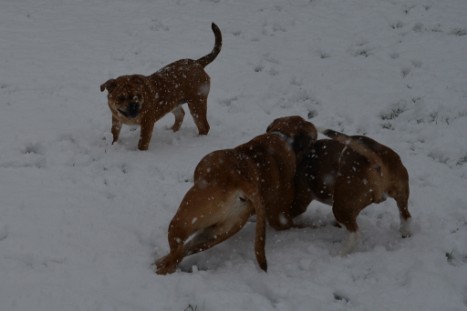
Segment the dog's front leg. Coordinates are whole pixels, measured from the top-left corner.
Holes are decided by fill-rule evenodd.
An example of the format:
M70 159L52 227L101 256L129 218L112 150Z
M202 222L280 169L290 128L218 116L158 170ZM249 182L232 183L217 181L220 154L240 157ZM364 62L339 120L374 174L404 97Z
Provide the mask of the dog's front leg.
M199 135L207 135L210 129L209 124L207 120L207 97L201 95L197 98L191 99L187 101L190 112L196 125L198 129Z
M141 127L140 138L138 145L138 149L143 151L148 149L152 135L154 127L155 122L151 120L144 119L141 123Z
M113 139L112 144L113 144L118 141L119 136L122 125L122 122L118 119L116 117L112 116L112 125L111 132L113 136Z

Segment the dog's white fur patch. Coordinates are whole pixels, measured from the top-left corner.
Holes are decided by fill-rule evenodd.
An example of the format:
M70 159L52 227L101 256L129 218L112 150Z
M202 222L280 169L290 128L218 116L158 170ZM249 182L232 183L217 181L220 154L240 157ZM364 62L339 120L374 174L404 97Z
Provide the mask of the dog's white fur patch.
M399 231L402 236L403 237L407 237L411 236L411 226L412 218L410 218L407 220L406 220L401 217L400 220L400 227Z
M201 95L207 96L209 94L210 88L210 84L208 83L204 83L201 85L200 86L198 90L198 94Z
M360 240L360 232L358 231L354 232L350 232L347 239L339 253L340 257L341 255L342 257L347 255L354 250Z

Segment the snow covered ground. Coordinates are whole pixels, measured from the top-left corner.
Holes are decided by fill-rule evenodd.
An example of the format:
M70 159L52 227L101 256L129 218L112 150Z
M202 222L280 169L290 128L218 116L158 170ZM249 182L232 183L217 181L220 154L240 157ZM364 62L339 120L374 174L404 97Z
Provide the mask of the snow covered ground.
M98 0L24 0L0 2L0 310L16 311L203 310L467 310L467 2L463 0L263 0L241 1L217 0ZM268 273L263 273L257 266L253 252L253 223L249 224L233 238L214 248L186 259L178 272L168 276L157 276L150 264L168 251L167 227L190 183L194 168L203 155L215 149L233 147L263 132L274 118L297 113L319 126L371 136L397 151L410 172L411 189L410 208L414 221L414 235L408 239L399 238L397 209L393 200L367 208L358 219L364 238L354 253L344 259L335 255L347 233L329 224L333 218L330 207L313 202L299 221L322 226L279 232L267 230ZM208 111L211 130L207 137L199 137L189 114L177 134L164 129L174 121L171 115L157 123L149 152L136 151L139 130L123 127L120 144L111 145L110 117L105 95L98 86L109 78L128 73L149 73L178 58L198 58L211 50L214 40L209 24L216 22L223 32L224 42L221 54L207 69L212 79Z

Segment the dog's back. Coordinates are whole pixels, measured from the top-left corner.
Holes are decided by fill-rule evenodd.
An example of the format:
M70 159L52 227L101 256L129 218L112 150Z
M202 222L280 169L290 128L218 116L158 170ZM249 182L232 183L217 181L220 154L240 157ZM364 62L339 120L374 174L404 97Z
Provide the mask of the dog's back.
M350 136L328 129L321 132L325 135L339 142L349 148L342 151L341 159L339 165L339 172L344 175L351 176L356 169L363 170L367 172L369 180L369 184L374 194L373 202L377 203L385 200L386 195L396 198L398 195L408 196L409 187L408 180L408 173L398 154L388 147L368 137L358 135Z
M235 148L215 151L205 156L196 167L194 177L194 183L210 185L214 184L224 189L226 193L237 191L245 193L244 187L253 187L263 199L266 210L271 212L267 212L269 222L272 227L279 229L286 225L271 215L277 215L273 210L278 209L284 209L284 204L291 202L293 195L293 181L296 165L294 152L279 136L272 134L264 134L254 138L250 141Z
M309 149L302 161L298 165L296 180L297 195L295 207L302 212L313 199L328 204L333 204L336 188L338 197L341 192L356 195L352 188L358 185L360 193L372 193L372 196L366 196L367 204L372 202L377 203L384 201L387 195L394 198L403 197L402 201L409 196L408 173L398 154L388 147L366 136L349 136L342 133L327 129L328 130L320 130L323 134L332 138L317 140Z
M332 206L334 216L337 221L346 227L350 234L340 253L342 255L348 254L356 245L359 235L358 225L356 219L360 211L372 203L379 203L385 200L388 196L394 198L397 203L401 219L400 230L403 237L410 235L410 222L411 216L408 210L409 184L408 172L402 163L400 157L392 149L364 136L350 136L331 130L318 130L323 134L332 138L319 140L312 145L298 165L295 183L297 193L293 208L295 215L303 213L312 200L317 200Z

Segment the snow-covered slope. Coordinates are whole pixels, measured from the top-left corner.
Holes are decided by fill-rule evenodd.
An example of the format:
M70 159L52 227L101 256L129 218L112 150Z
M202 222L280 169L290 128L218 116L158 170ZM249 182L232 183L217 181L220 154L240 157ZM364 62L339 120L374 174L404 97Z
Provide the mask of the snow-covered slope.
M24 0L0 2L0 309L9 311L114 310L467 310L467 4L466 0L293 0L289 1L167 0L157 1ZM358 217L364 239L355 252L344 259L335 255L347 233L329 224L333 218L330 208L314 201L300 221L321 226L280 232L267 230L268 274L258 269L253 252L253 224L248 224L240 233L221 245L186 259L177 273L167 276L156 276L150 264L168 251L167 227L191 181L195 164L209 151L236 146L263 132L274 118L297 113L322 127L368 135L398 151L411 176L410 210L414 219L414 235L409 239L399 238L397 209L393 200L369 207ZM129 73L148 74L178 58L198 58L211 50L214 40L209 24L216 21L224 35L222 54L207 68L212 80L208 111L211 131L207 137L199 137L189 114L177 134L165 129L174 119L170 115L157 123L149 152L136 151L139 130L124 126L119 144L111 145L110 117L105 94L99 92L99 85L110 78Z

